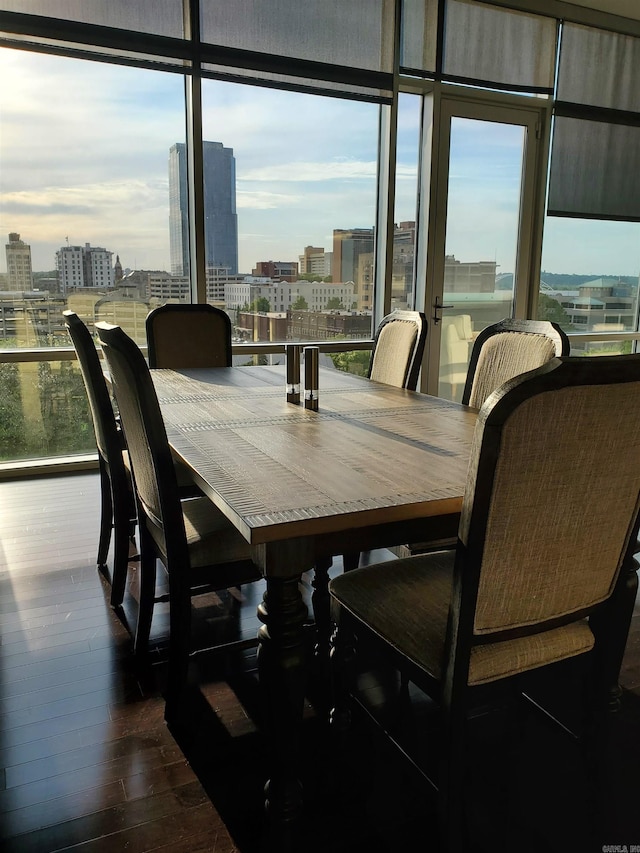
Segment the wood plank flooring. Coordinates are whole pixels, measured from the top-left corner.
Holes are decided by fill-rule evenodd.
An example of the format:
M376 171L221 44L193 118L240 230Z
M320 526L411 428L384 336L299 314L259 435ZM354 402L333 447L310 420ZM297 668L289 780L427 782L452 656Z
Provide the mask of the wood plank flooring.
M237 652L234 659L215 657L199 665L196 675L205 700L191 708L193 726L176 740L163 721L162 663L137 670L131 658L129 633L108 605L108 587L94 566L99 520L99 481L95 474L0 482L0 850L12 853L52 853L56 851L190 851L257 853L260 849L262 788L266 763L261 735L254 649ZM577 745L532 717L523 723L523 735L512 756L496 759L500 720L478 721L474 759L472 824L474 853L518 850L533 853L589 853L608 845L640 844L640 609L637 605L622 673L623 703L612 730L606 784L595 790L585 779ZM305 713L305 759L302 770L307 798L303 851L378 851L433 850L433 799L412 770L364 725L355 725L348 750L338 758L329 751L312 681ZM243 636L255 636L261 584L201 603L199 616L209 629L232 630ZM167 630L162 608L153 624L156 640ZM135 594L135 567L132 563L130 596Z

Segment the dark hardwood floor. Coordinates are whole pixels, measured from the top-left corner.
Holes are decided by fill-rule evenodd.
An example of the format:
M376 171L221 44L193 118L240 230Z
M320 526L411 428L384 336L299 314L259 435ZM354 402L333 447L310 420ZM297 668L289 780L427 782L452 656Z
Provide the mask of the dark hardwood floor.
M84 475L0 482L0 849L9 853L62 851L202 851L256 853L262 848L262 791L266 765L257 688L255 647L206 658L194 666L194 678L202 687L188 711L189 726L171 733L164 722L162 656L154 654L148 667L138 669L131 659L129 634L108 603L108 587L95 568L99 504L98 476ZM623 704L612 722L606 764L594 782L578 744L534 713L524 715L507 751L500 749L506 722L496 713L474 718L470 807L471 849L480 853L517 850L532 853L594 853L606 846L640 844L640 609L637 605L622 674ZM307 807L299 847L300 851L393 851L436 850L433 829L434 797L414 769L357 717L347 747L337 756L327 741L322 695L311 678L305 716L303 777ZM208 632L254 637L258 627L256 607L262 593L262 583L237 592L206 597L195 606L199 622ZM419 754L428 722L428 704L415 695L406 723L407 741ZM558 684L540 684L541 695L550 696L570 715L571 707L563 697L576 673L560 671ZM395 686L373 668L367 673L367 692L380 706ZM160 606L152 633L157 641L166 633L166 614ZM127 609L135 597L135 566L133 562Z

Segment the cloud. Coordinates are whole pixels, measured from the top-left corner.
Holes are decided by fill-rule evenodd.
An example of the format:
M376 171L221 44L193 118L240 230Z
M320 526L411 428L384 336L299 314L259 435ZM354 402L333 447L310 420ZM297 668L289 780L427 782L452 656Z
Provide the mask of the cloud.
M325 182L333 180L365 179L370 180L375 179L377 168L375 162L366 162L351 160L334 160L330 161L304 162L285 162L278 164L251 169L238 175L238 181L275 182Z
M287 195L279 193L272 193L264 191L259 191L237 190L236 197L236 205L238 209L269 210L295 206L300 203L301 195Z

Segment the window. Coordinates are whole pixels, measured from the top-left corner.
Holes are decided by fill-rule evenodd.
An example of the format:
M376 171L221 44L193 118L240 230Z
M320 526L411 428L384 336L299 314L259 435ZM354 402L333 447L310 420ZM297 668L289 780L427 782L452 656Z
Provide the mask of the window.
M0 89L0 110L2 114L0 191L3 223L17 234L31 256L32 277L19 288L8 282L0 293L0 302L14 319L0 326L0 346L19 347L69 345L61 315L65 306L74 310L90 325L109 314L141 343L145 342L142 321L151 304L149 272L169 269L169 228L168 158L170 145L184 136L185 119L183 82L179 76L153 71L7 49L0 49L0 75L13 83ZM35 301L49 319L36 327L28 319L25 300ZM123 278L115 282L116 257L121 265Z

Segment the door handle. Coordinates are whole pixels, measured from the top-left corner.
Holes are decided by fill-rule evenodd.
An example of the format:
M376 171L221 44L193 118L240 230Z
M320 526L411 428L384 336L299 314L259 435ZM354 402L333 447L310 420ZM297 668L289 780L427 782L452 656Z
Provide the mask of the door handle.
M433 321L436 325L440 322L442 318L440 312L444 309L454 308L454 305L445 305L440 302L439 296L436 296L435 301L433 307L434 310Z

